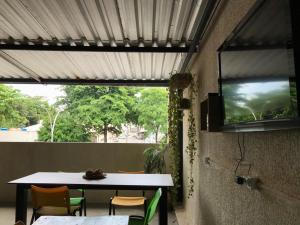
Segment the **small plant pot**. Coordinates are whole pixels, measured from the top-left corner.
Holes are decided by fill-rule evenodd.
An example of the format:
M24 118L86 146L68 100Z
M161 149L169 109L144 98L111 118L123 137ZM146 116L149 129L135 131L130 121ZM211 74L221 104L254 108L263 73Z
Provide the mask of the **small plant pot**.
M180 103L179 110L185 110L190 109L191 105L191 103L190 99L184 98L180 100Z
M170 79L170 87L182 90L188 87L190 84L193 78L191 73L179 73L172 75L172 77Z

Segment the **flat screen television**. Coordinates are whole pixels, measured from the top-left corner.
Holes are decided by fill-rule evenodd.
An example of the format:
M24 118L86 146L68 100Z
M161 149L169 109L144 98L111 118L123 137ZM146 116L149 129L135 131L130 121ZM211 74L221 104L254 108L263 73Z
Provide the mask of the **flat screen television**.
M300 127L299 110L299 77L297 77L296 50L295 39L293 28L292 12L290 7L291 1L287 0L266 0L264 1L259 1L251 11L230 35L219 49L218 55L219 59L219 91L222 107L222 126L224 131L259 131Z

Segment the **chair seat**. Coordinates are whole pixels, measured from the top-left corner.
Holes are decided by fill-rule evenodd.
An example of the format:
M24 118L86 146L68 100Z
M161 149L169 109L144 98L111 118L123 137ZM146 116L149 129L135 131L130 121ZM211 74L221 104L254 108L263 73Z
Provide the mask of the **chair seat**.
M73 197L71 198L70 199L70 205L72 206L76 206L81 204L81 203L84 199L84 197Z
M35 212L39 215L45 215L58 216L62 216L67 215L74 214L75 211L79 209L79 206L70 206L70 214L68 214L67 209L64 207L59 207L45 206L40 208Z
M145 199L144 197L126 197L118 196L114 196L112 200L112 204L114 205L125 206L131 206L144 205Z

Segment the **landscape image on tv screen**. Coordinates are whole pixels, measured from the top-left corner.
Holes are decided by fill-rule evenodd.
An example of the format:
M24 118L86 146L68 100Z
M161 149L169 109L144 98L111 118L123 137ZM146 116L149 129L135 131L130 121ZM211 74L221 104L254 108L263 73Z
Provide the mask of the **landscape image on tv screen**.
M222 83L222 92L224 103L224 111L225 116L224 121L224 125L246 122L264 121L286 119L292 119L297 117L297 107L296 86L295 82L288 79L284 80L271 80L259 81L227 82Z

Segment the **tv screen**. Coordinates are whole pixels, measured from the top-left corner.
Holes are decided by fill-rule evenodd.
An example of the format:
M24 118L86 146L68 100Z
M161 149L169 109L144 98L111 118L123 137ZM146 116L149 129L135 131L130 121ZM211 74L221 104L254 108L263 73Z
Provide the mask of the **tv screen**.
M221 59L222 64L221 68L222 74L222 93L224 108L224 125L242 123L288 119L294 119L298 117L297 102L297 98L294 63L292 49L280 49L275 49L221 52Z
M287 119L294 119L298 117L297 103L296 88L295 81L288 79L276 80L269 79L267 80L244 81L236 82L227 82L223 83L222 88L224 107L224 125L253 122L262 121L267 121Z
M225 41L219 50L219 69L220 95L222 100L223 110L222 114L224 127L240 127L248 125L255 128L253 125L262 126L269 125L273 122L285 122L285 126L288 127L295 121L300 125L298 103L299 93L297 93L298 79L296 76L295 63L295 54L294 41L292 30L291 13L288 0L266 0L260 2L242 22L235 28L233 32ZM279 124L275 129L280 129L282 124Z

